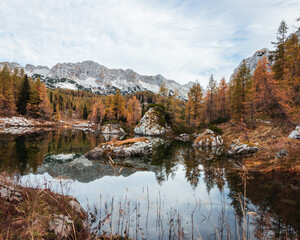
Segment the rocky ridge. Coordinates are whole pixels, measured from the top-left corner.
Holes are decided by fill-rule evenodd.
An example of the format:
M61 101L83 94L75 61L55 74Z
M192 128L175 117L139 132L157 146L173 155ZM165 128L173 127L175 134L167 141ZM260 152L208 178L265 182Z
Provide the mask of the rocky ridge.
M44 66L36 66L28 64L24 67L17 63L13 62L0 62L0 68L3 68L5 64L11 69L16 68L20 70L23 69L28 76L34 78L40 77L43 82L45 82L48 88L59 88L85 90L100 94L114 94L118 88L122 94L130 94L139 91L148 90L157 93L162 83L165 83L167 88L173 91L177 89L180 97L186 99L189 88L195 83L191 82L184 85L181 85L173 80L169 80L159 74L155 76L151 76L141 75L130 69L125 70L121 69L111 69L92 61L82 61L84 62L70 63L58 63L51 68Z

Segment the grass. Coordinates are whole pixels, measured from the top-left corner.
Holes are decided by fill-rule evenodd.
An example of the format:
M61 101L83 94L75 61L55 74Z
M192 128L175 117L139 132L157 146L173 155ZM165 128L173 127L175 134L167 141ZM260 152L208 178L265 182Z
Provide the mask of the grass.
M247 157L242 160L243 164L251 171L266 173L275 172L281 174L286 174L297 177L300 173L300 141L289 139L287 135L295 128L276 122L271 122L267 124L259 120L256 124L255 128L247 129L243 129L237 124L230 122L224 123L218 126L224 130L223 138L225 145L229 146L233 139L240 139L242 143L247 143L253 146L257 144L260 148L260 150L252 156ZM288 152L288 156L286 156L281 159L275 159L276 153L285 148Z
M113 139L113 140L109 142L101 143L100 146L109 145L114 146L112 147L117 147L126 145L130 145L138 142L145 142L149 139L146 137L142 137L138 138L132 138L120 141Z
M56 194L48 189L44 189L27 187L22 187L14 184L5 177L1 177L0 181L0 185L12 187L21 193L22 200L14 199L8 201L1 199L0 204L0 239L49 239L47 240L56 239L54 233L48 231L49 222L53 219L53 214L61 214L69 217L73 221L72 226L72 233L69 239L85 239L89 234L84 225L84 221L87 215L83 212L79 213L73 210L67 203L74 199L69 196ZM6 175L2 173L1 176Z

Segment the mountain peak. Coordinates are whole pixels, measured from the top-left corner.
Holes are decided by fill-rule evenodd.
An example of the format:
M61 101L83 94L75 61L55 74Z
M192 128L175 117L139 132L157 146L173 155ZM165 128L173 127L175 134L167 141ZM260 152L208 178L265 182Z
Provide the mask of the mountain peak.
M58 63L51 68L44 66L36 66L28 64L24 67L16 63L6 63L8 67L12 69L16 67L23 68L25 72L28 76L33 78L40 77L42 81L44 81L49 88L56 88L58 87L63 88L87 90L95 93L108 95L115 93L118 88L122 94L130 94L139 91L146 90L157 93L162 83L165 83L167 88L173 91L177 89L181 98L186 99L189 89L189 85L182 85L172 80L167 79L160 74L153 76L149 76L141 75L130 69L122 70L124 69L110 69L91 60L85 60L85 61L74 63ZM0 62L0 67L5 64Z

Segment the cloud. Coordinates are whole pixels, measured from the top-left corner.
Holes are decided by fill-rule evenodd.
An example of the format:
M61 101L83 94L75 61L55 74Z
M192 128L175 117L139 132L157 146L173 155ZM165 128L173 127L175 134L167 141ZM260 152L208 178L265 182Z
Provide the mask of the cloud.
M92 60L111 68L130 68L141 74L150 75L161 74L168 78L184 83L198 79L205 87L212 72L218 80L223 76L228 78L242 58L252 55L255 51L264 47L272 47L270 42L276 39L276 32L280 22L283 18L290 24L296 24L295 20L300 14L300 5L298 0L283 1L279 0L268 1L254 0L250 1L226 0L205 1L195 0L182 1L176 0L84 0L54 0L50 1L34 0L30 2L19 0L0 1L1 16L0 14L0 61L14 61L24 64L28 63L52 66L59 62L74 62L86 60Z

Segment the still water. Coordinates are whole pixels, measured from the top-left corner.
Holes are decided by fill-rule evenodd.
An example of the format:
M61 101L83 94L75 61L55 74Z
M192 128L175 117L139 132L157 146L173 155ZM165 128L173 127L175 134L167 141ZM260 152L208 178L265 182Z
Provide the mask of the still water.
M140 159L114 159L114 164L109 163L105 160L90 161L82 155L102 142L108 141L110 137L90 132L85 132L78 130L59 130L17 136L4 134L0 136L0 168L10 173L22 184L31 186L48 187L57 192L62 192L74 196L85 209L93 213L95 221L93 227L100 233L117 233L121 235L125 233L134 239L229 239L240 239L245 231L247 239L287 238L296 239L300 229L299 188L292 187L262 176L258 176L247 180L246 190L245 213L249 213L243 215L243 196L245 189L241 180L241 176L237 170L238 162L228 159L221 154L221 150L210 152L195 150L190 142L185 142L154 138L152 140L154 148L152 157ZM246 225L242 224L246 218Z

